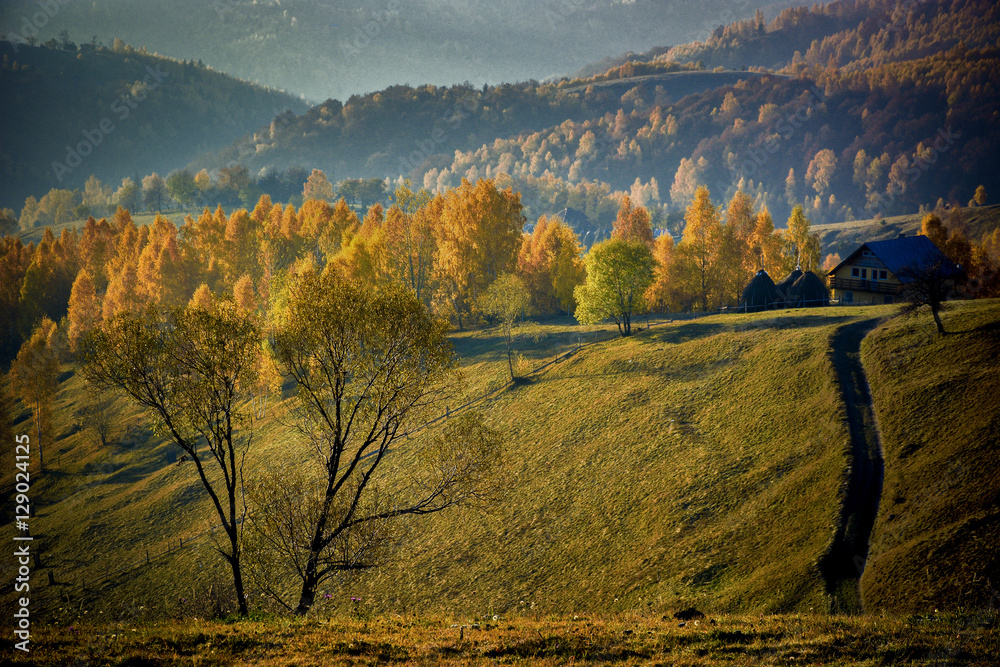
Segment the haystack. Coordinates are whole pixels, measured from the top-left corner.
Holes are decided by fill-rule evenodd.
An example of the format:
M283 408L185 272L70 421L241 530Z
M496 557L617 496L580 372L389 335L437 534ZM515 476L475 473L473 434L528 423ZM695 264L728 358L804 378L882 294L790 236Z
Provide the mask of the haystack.
M794 283L804 274L798 266L790 273L790 274L777 283L775 286L779 294L780 300L787 301L789 300L789 291Z
M745 312L760 312L772 306L776 302L780 300L774 283L765 270L760 270L744 289L740 301L740 309Z
M829 292L822 279L811 270L802 274L789 289L787 295L787 299L789 307L813 307L828 306L830 297Z

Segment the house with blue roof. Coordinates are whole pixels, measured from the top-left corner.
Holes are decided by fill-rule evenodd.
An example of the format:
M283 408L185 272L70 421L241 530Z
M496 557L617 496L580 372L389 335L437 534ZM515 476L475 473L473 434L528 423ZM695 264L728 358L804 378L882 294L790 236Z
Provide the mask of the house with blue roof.
M947 258L941 250L927 237L922 235L910 236L901 235L894 239L864 243L827 274L832 297L843 303L866 303L875 304L892 303L900 299L905 284L909 279L908 274L932 267L944 272L947 277L955 279L962 275L962 270Z

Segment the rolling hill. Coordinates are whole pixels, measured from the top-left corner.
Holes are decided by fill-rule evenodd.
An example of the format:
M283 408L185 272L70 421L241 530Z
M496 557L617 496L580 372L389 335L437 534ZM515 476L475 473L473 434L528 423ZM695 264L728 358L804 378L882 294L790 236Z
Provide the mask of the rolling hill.
M623 3L609 0L519 0L501 5L483 0L385 0L381 2L296 0L267 1L229 0L207 3L196 0L177 0L165 5L136 0L92 0L86 3L60 3L59 10L37 30L39 42L56 37L67 28L78 41L96 39L109 44L117 37L176 58L198 60L239 77L302 94L317 102L330 98L345 99L400 84L449 86L467 80L479 88L485 83L540 80L578 69L582 63L628 50L642 50L661 44L681 44L705 36L718 25L751 15L755 7L748 4L736 7L726 0L705 0L696 5L678 0L641 0ZM0 6L0 30L25 36L24 22L39 10L32 0L8 0ZM794 4L788 0L760 4L771 14Z
M830 357L833 334L847 326L892 316L893 307L799 310L659 322L629 339L613 338L607 330L558 322L530 325L518 340L526 369L550 364L516 387L504 388L503 343L489 330L454 335L471 398L510 436L506 499L489 511L462 510L413 522L387 567L328 586L330 610L357 595L374 611L467 615L608 612L659 613L693 604L712 613L802 611L852 608L923 611L981 604L970 583L989 576L990 561L963 557L961 570L912 596L907 578L931 552L942 566L961 554L979 553L994 533L998 499L996 481L973 448L960 456L961 475L950 477L949 491L924 504L916 487L941 456L978 442L998 411L990 407L1000 380L981 360L996 351L997 301L956 303L944 323L955 335L932 340L929 315L910 321L891 320L867 339L862 350L886 444L886 486L859 600L825 582L820 562L831 551L843 503L850 448L844 407ZM100 447L87 427L88 391L71 369L64 374L57 402L57 449L46 453L52 471L35 482L35 529L43 549L38 582L51 572L54 585L39 586L40 611L58 621L84 610L111 618L205 615L227 600L225 571L211 547L206 501L193 474L123 401L116 404L117 428L108 447ZM281 421L285 403L273 407L252 465L295 466L305 452ZM965 386L963 377L977 377L975 394L944 404L941 392ZM950 415L931 429L918 426L931 399ZM426 432L390 459L402 475ZM888 410L886 399L902 391L912 409ZM885 530L895 520L921 537L887 541L904 534ZM936 363L946 375L922 372L926 363ZM911 444L913 434L941 446ZM908 502L920 512L903 515ZM948 422L969 426L955 433Z

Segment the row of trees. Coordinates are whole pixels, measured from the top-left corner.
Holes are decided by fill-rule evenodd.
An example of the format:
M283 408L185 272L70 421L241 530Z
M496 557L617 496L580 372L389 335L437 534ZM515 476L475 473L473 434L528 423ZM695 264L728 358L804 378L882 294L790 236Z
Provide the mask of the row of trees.
M788 272L797 265L808 271L819 267L819 238L809 231L810 223L799 206L794 209L786 230L778 232L766 207L755 211L752 198L738 191L724 211L712 204L708 188L701 186L687 209L683 238L676 245L672 236L664 234L654 241L648 214L644 208L632 208L628 199L624 198L611 238L592 247L587 256L587 280L574 291L579 304L576 315L581 322L595 323L611 317L623 335L630 335L632 317L647 310L707 310L736 305L741 291L757 271L762 269L775 276Z
M210 201L220 205L253 207L265 194L276 201L287 201L298 205L310 199L321 199L330 203L340 198L363 208L387 199L387 182L382 179L347 179L335 185L331 184L324 172L315 168L311 173L295 166L283 172L268 167L254 178L242 164L220 169L214 178L205 168L193 175L187 168L172 172L165 178L154 172L144 177L125 177L117 189L103 183L93 174L87 179L83 191L53 188L39 199L29 195L18 217L11 209L3 209L0 215L0 234L14 233L18 225L23 230L62 224L114 212L120 207L134 213L141 211L158 212L177 207L207 206Z

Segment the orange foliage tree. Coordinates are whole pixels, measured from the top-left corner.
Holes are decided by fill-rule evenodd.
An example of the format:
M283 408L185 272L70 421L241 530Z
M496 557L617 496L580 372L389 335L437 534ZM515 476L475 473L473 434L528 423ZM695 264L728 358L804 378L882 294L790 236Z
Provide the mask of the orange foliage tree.
M573 312L576 306L574 291L577 285L583 283L586 277L586 270L582 255L582 248L578 238L571 228L556 217L540 216L531 234L523 234L518 260L518 272L523 278L530 295L533 309L540 314L565 313Z
M454 318L460 329L464 319L476 312L477 299L500 274L514 272L524 221L520 195L511 189L499 190L492 179L481 179L474 185L464 178L461 185L446 194L440 222L435 229L438 250L435 271L438 284L437 307Z

